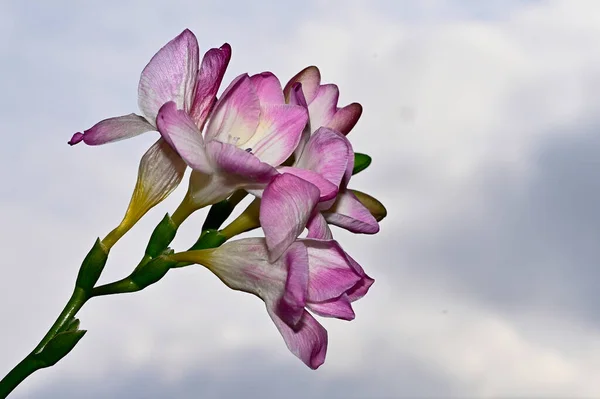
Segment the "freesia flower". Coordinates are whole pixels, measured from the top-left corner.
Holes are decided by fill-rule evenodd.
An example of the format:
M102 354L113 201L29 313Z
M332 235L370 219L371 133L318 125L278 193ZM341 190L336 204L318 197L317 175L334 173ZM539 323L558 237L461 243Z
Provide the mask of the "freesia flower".
M307 239L295 241L275 263L268 263L268 250L265 240L261 238L250 238L225 243L220 248L183 252L172 256L173 260L198 263L204 265L232 289L252 293L264 301L269 315L282 335L290 351L311 368L316 369L324 362L327 348L327 331L307 310L324 317L333 317L345 320L352 320L355 316L351 303L365 295L374 280L367 276L359 265L342 250L337 242Z
M90 145L99 145L130 138L149 131L156 131L156 117L160 109L165 103L172 102L185 111L197 127L202 128L216 100L216 95L231 55L231 47L226 43L220 48L209 49L199 65L199 50L197 40L193 33L186 29L157 52L142 71L138 88L138 102L142 115L132 114L102 120L84 132L75 133L69 142L70 146L82 142ZM183 177L186 165L176 153L161 137L144 155L140 164L137 183L126 216L118 227L107 237L109 243L121 236L151 208L168 196L178 185Z
M258 195L274 176L280 174L275 168L287 159L297 146L308 117L305 107L285 103L282 89L278 79L271 73L265 72L254 76L240 75L227 88L218 101L203 133L201 128L185 110L180 110L175 102L169 102L160 109L157 119L157 126L164 139L170 143L193 170L187 196L188 200L198 208L215 203L225 198L237 189L258 190ZM324 195L334 196L336 188L331 186L328 181L313 173L312 177L318 187L323 187Z

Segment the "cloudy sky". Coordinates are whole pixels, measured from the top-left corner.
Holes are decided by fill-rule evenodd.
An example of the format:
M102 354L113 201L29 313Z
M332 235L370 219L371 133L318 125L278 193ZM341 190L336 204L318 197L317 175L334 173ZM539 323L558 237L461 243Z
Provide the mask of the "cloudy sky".
M355 236L335 229L334 235L377 281L366 298L356 304L357 318L353 321L323 320L331 338L327 362L314 372L289 353L259 299L230 290L200 266L170 272L160 283L139 293L94 299L79 313L87 335L70 355L53 368L37 372L15 391L14 398L149 398L172 397L234 398L563 397L600 397L600 305L596 295L600 279L600 112L600 3L595 0L485 0L273 1L231 2L130 0L29 2L2 0L0 4L0 127L4 144L0 148L0 201L2 268L0 283L0 374L4 374L34 347L68 299L79 264L97 236L105 236L122 218L134 184L139 158L156 138L151 134L104 147L67 146L71 134L104 118L137 111L138 75L156 50L187 27L196 33L202 50L229 42L234 52L226 80L244 72L274 71L283 82L307 65L319 65L324 81L339 84L342 104L358 101L365 107L363 117L350 136L355 150L373 155L373 166L353 179L353 187L373 194L387 205L389 214L377 236ZM186 184L155 209L115 247L101 281L108 282L126 276L140 257L152 227L179 203ZM182 249L194 241L204 216L199 212L183 226L173 246Z

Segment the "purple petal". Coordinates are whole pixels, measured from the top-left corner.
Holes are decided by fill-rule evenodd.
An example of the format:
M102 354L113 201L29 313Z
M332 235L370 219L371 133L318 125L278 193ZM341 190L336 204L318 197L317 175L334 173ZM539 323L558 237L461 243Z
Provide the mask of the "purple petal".
M337 110L332 118L327 125L329 127L334 130L338 131L345 135L349 133L356 124L362 114L362 106L358 103L352 103L342 108Z
M353 302L363 297L368 291L370 287L371 287L375 280L370 277L365 273L363 269L347 252L346 257L356 273L362 277L354 286L346 292L350 301Z
M308 239L301 240L307 248L309 263L309 287L307 300L310 302L321 302L337 298L353 287L360 281L361 277L352 266L346 256L346 254L336 242L332 240L327 241Z
M345 190L339 192L335 204L323 214L327 221L331 224L341 227L354 233L374 234L379 231L379 225L373 216L369 211L356 197L351 191Z
M220 48L213 48L206 52L204 56L198 73L194 101L189 113L200 130L202 130L205 122L215 102L218 90L231 57L231 47L226 43Z
M308 287L308 257L306 247L300 243L293 243L286 252L283 257L288 269L284 293L278 303L276 310L279 317L289 326L295 330L303 314L306 303L306 299Z
M349 299L346 294L342 294L339 298L335 298L328 301L311 303L306 306L313 312L324 317L332 317L344 320L352 320L355 318L355 314L353 310Z
M339 187L348 165L351 150L351 146L347 138L335 131L328 128L319 128L310 138L301 156L296 162L297 167L313 171L321 175L337 187Z
M263 162L254 155L235 146L217 141L212 141L206 144L206 146L209 156L219 170L224 173L233 175L242 181L248 184L255 183L265 184L274 176L278 174L275 168Z
M279 258L304 229L309 218L319 198L319 191L317 187L306 181L290 174L282 174L274 178L265 189L262 198L260 210L260 220L265 236L266 242L270 252L269 259L273 261Z
M179 154L191 168L206 173L210 173L214 170L207 157L201 132L200 132L191 118L184 110L177 110L175 102L169 102L160 108L157 118L157 123L158 129L163 137Z
M320 193L319 202L324 202L335 198L338 192L337 186L319 174L310 170L293 167L281 167L277 169L282 173L292 174L312 184L318 188ZM327 208L328 208L332 205L330 204Z
M270 72L264 72L259 74L253 75L250 79L255 88L257 94L262 105L263 104L284 104L285 102L283 93L280 82L276 76Z
M316 369L324 363L326 354L328 341L327 332L324 327L315 320L305 309L296 330L291 328L282 320L278 317L276 313L267 306L268 313L283 337L289 350L309 367L312 369Z
M67 144L74 145L82 141L89 145L99 145L117 141L133 137L146 132L156 130L154 126L149 123L142 117L133 113L128 115L106 119L99 122L89 129L81 133L75 133Z
M337 103L339 95L339 91L337 86L333 84L326 84L319 87L317 94L313 100L309 102L309 113L311 130L315 132L318 128L328 126L328 124L332 119L337 110Z
M258 126L261 112L260 103L256 91L247 74L243 74L234 79L216 104L213 112L209 120L205 137L206 141L217 140L222 142L240 146L247 142L254 134Z
M323 240L329 240L333 239L332 233L328 226L327 222L321 212L315 211L312 216L309 220L307 224L308 233L307 238L311 238Z
M168 43L155 54L142 72L138 88L138 103L141 111L149 122L154 123L157 114L162 105L170 101L174 101L179 109L189 111L192 103L196 82L199 60L199 52L197 40L193 33L187 29Z
M260 122L253 137L243 145L248 148L263 161L275 166L279 165L287 159L293 152L299 143L301 134L305 127L307 122L308 116L306 108L297 105L283 104L269 104L261 106L261 113Z
M321 78L319 70L316 66L309 66L301 71L291 79L286 85L284 89L284 94L287 102L289 102L291 90L295 83L300 83L302 86L302 90L307 102L310 103L315 97L319 88Z

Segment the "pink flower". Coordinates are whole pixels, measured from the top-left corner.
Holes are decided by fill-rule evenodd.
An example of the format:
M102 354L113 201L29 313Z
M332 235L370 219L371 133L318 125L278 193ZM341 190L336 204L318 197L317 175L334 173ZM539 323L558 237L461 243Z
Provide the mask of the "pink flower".
M202 130L185 110L178 109L177 103L169 102L160 109L157 119L157 126L164 139L172 145L189 166L193 168L188 195L192 203L199 207L215 203L225 198L237 189L257 190L259 194L274 176L280 174L275 168L287 159L298 145L301 133L307 122L307 112L304 106L285 104L283 93L278 79L271 73L265 72L250 77L246 74L238 76L229 86L216 104L203 135Z
M307 309L318 315L346 320L353 320L355 316L351 303L365 295L374 281L366 275L361 267L341 249L337 242L307 239L295 241L275 263L268 263L268 251L265 240L261 238L249 238L226 243L218 248L180 253L173 256L175 260L193 262L204 265L222 280L230 288L254 294L264 301L269 315L282 335L290 351L311 368L316 369L324 362L327 348L327 332L321 324L317 322Z

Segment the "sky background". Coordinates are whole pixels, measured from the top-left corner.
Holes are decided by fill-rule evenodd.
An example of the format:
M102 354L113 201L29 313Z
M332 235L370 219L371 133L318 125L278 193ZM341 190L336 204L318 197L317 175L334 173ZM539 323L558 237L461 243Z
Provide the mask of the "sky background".
M14 398L231 398L600 397L600 304L597 293L600 280L600 96L600 3L596 0L474 0L276 1L228 2L131 0L26 2L1 0L0 5L0 178L0 246L2 253L0 288L0 374L4 374L37 344L68 298L80 263L98 235L102 237L120 221L133 190L139 159L157 136L153 133L104 147L67 146L70 136L107 117L136 112L139 73L157 50L187 27L197 35L202 51L230 42L233 54L225 82L244 72L272 71L284 82L307 65L318 65L324 81L340 85L340 103L361 102L365 113L349 137L356 151L373 155L373 166L353 179L351 186L374 195L386 205L389 214L377 236L354 236L336 228L334 235L376 281L369 294L355 305L357 316L353 322L320 319L330 332L327 362L314 372L290 354L259 299L229 289L201 266L172 271L163 280L139 293L94 299L78 315L87 334L72 353L54 367L36 373L14 392ZM114 248L101 281L109 282L127 275L140 258L153 225L177 206L187 186L186 179L177 192L150 213ZM195 241L204 216L200 211L183 226L173 246L182 250Z

